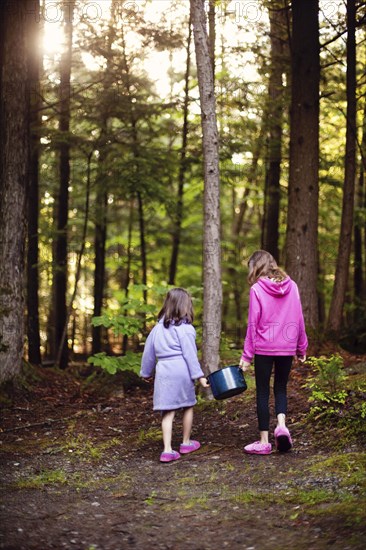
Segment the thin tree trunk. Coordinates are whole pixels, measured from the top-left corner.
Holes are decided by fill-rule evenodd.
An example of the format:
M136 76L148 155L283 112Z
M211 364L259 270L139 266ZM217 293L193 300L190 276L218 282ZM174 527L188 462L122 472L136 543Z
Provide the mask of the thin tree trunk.
M141 192L142 184L141 180L139 163L140 161L140 147L137 128L137 119L134 110L134 106L132 101L133 95L131 91L130 74L130 69L127 56L126 45L123 26L122 27L122 43L124 62L124 66L126 74L126 89L129 100L129 106L130 110L129 114L132 133L132 150L135 161L135 170L137 185L137 189L136 193L138 208L138 219L140 235L140 245L141 261L143 292L143 297L144 303L147 303L147 255L145 233L145 222L144 215L143 198Z
M39 313L39 275L38 271L39 253L38 249L39 245L38 232L39 210L39 129L41 124L40 109L42 104L39 87L40 83L39 78L42 59L40 44L39 24L36 17L28 17L29 29L29 44L27 48L29 60L30 116L31 136L30 159L29 186L28 213L28 236L27 259L27 325L28 347L28 359L31 364L41 365ZM35 13L40 13L40 1L35 0Z
M29 167L29 101L27 85L28 79L27 71L26 16L23 3L4 0L0 5L0 151L0 225L1 229L0 240L0 383L17 377L21 370L24 342L24 316L25 302L23 294L24 272L25 268L24 261L26 226L26 204Z
M219 167L219 147L216 117L216 106L213 73L209 50L206 23L206 17L203 0L191 0L191 16L193 25L201 110L201 119L203 139L204 175L204 225L203 248L203 284L204 288L203 303L203 329L202 360L203 368L207 371L213 371L217 369L220 361L219 352L222 311L221 261L220 238L220 190Z
M318 222L318 204L319 132L319 82L320 78L318 0L293 0L292 5L293 26L292 39L292 89L290 123L290 161L286 247L286 267L289 274L298 284L302 300L305 320L308 326L315 330L318 325L318 305L317 288L318 266L317 236Z
M106 250L107 228L107 214L108 198L107 193L100 180L97 184L96 207L96 216L94 246L95 257L94 278L94 304L93 317L101 316L103 304L105 283L105 260ZM92 326L92 354L100 353L102 349L102 326ZM99 170L104 169L101 157L99 160Z
M140 192L137 192L138 210L138 217L140 233L140 247L141 251L142 271L142 283L146 288L147 282L147 256L146 251L145 228L145 222L144 217L143 202L142 197ZM144 303L147 303L147 289L144 287L143 294Z
M68 238L67 234L69 199L70 171L70 148L68 135L70 128L71 67L73 30L73 13L75 1L69 1L65 15L65 49L61 57L60 68L60 113L59 128L61 135L61 142L59 146L60 156L59 163L60 177L58 197L56 249L55 292L55 327L56 347L59 360L57 361L61 369L66 369L68 362L68 347L67 338L63 338L64 327L67 319L67 307L68 245Z
M94 281L94 305L93 316L97 317L101 315L103 306L106 281L106 271L105 267L106 255L107 225L108 201L108 192L106 187L105 172L106 168L105 166L108 128L109 112L109 105L106 105L103 109L100 126L100 144L98 170L98 175L96 183L96 215L94 245L95 258ZM106 58L106 71L103 88L104 94L108 94L110 85L110 76L113 70L112 46L115 39L116 29L115 25L116 19L116 0L112 0L109 24ZM95 354L102 351L102 335L104 330L102 326L92 326L92 353Z
M91 168L91 164L92 152L88 155L87 166L87 181L84 214L84 220L81 238L81 244L77 259L75 275L74 287L68 308L61 343L60 341L59 353L56 362L56 366L60 366L63 345L66 338L68 323L70 318L77 292L78 283L80 278L82 259L84 254L86 242L87 229L89 218L90 190Z
M208 38L209 44L209 50L212 68L213 79L215 83L215 54L216 32L216 0L209 0L208 22L209 30Z
M134 202L131 198L130 204L129 215L128 232L127 255L127 261L125 277L122 286L124 290L126 299L128 298L129 292L130 275L132 259L131 249L132 245L132 234L134 211ZM128 343L128 336L124 334L122 344L122 354L125 355L127 351ZM129 311L125 310L125 315L127 315Z
M269 127L268 146L268 157L265 182L265 205L263 219L262 248L271 253L275 259L279 262L279 223L280 201L280 179L282 155L282 127L284 94L283 75L286 71L287 60L284 49L286 24L286 12L281 8L283 3L276 2L269 5L271 54L268 96L267 118Z
M364 105L363 122L363 129L361 147L361 152L362 158L360 164L360 169L355 197L356 203L356 213L354 227L354 301L356 305L355 318L355 323L359 318L361 311L364 307L362 303L365 298L365 291L363 267L364 260L363 256L362 235L363 226L361 213L363 208L365 189L365 172L364 159L366 159L366 101Z
M175 285L180 244L181 240L181 229L183 214L183 202L185 175L187 167L187 161L186 157L188 138L188 125L189 103L189 84L191 57L190 53L192 32L191 27L191 19L189 19L189 26L186 52L187 53L185 79L184 94L183 119L182 136L182 145L180 155L180 162L178 180L178 188L176 214L173 232L173 242L169 273L169 285Z
M356 20L356 13L355 0L348 0L347 5L347 110L346 136L345 167L342 213L336 270L327 328L330 335L338 335L341 330L343 309L348 279L351 249L354 206L354 198L356 167L356 52L355 30Z

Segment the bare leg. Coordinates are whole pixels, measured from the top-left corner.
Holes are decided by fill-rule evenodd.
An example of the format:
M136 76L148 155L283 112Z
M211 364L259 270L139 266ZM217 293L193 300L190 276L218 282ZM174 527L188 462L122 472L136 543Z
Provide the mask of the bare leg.
M189 407L184 410L183 417L183 444L187 446L190 442L190 438L193 422L193 407Z
M277 426L280 427L285 427L286 425L286 418L285 414L281 413L280 412L277 416Z
M163 439L164 447L164 452L171 453L172 451L171 441L172 439L172 434L173 422L175 414L175 410L171 411L163 411L162 424Z
M263 444L268 444L269 442L269 438L268 440L269 434L269 432L267 431L260 431L260 442Z

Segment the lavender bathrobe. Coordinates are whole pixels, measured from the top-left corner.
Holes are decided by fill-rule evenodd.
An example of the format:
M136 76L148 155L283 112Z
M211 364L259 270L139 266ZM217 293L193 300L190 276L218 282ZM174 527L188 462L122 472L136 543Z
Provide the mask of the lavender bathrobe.
M197 357L197 350L195 340L196 333L192 324L184 323L177 325L172 324L166 329L161 319L150 333L146 341L141 366L140 377L149 378L155 372L153 407L154 411L172 410L195 405L196 401L194 381L204 376Z

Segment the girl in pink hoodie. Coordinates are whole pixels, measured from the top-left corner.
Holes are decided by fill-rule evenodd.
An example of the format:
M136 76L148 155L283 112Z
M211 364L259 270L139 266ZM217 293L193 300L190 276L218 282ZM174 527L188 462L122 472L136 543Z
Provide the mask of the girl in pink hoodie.
M292 363L293 356L297 356L301 361L305 361L308 342L306 335L301 303L297 285L277 264L272 255L265 251L259 250L252 254L248 263L249 270L248 281L250 285L248 323L243 352L240 362L241 370L246 371L253 359L255 371L258 425L260 434L260 440L244 447L245 452L252 454L271 454L272 447L269 441L269 406L270 378L274 364L274 384L275 410L277 417L277 426L274 432L276 448L280 451L288 451L292 446L292 439L286 424L287 400L287 384Z

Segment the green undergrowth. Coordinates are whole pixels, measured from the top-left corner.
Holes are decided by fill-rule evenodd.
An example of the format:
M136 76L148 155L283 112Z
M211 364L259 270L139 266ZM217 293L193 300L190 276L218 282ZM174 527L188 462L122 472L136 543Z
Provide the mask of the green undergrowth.
M38 473L23 477L15 482L14 486L19 489L30 489L41 490L49 487L66 486L75 489L76 491L92 489L99 489L110 490L113 488L115 492L123 488L124 490L131 484L131 478L127 473L123 472L115 476L98 477L97 471L94 474L89 471L78 471L70 473L61 468L55 469L43 469Z
M339 479L339 483L341 487L352 488L362 492L366 495L366 452L353 453L338 453L324 459L317 460L309 469L310 472L317 474L322 473L335 476Z
M338 353L330 356L311 357L307 360L313 366L313 373L304 386L310 391L309 399L310 409L306 420L317 438L321 438L323 446L335 449L342 449L347 448L352 444L360 446L366 445L366 373L362 365L357 364L351 368L346 369L342 358Z
M87 460L102 460L104 452L114 446L120 445L121 441L117 438L112 438L106 442L98 443L87 435L79 434L79 435L68 438L61 447L62 451Z

